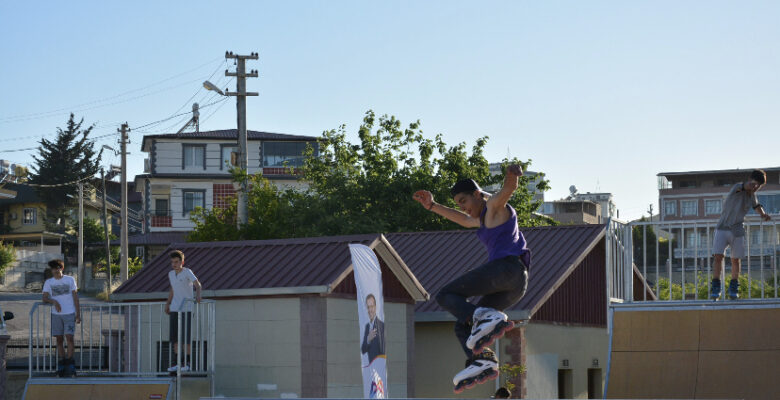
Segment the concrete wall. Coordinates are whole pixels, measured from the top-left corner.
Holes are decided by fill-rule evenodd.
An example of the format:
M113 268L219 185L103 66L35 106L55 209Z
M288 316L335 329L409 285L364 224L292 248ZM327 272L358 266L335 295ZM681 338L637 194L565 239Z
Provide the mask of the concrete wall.
M280 393L301 393L300 303L300 298L270 298L257 299L218 300L216 306L217 341L216 346L216 394L227 396L264 397L280 397ZM277 384L277 391L258 391L257 384Z
M455 375L464 368L466 357L454 333L454 322L417 322L415 328L415 375L414 384L415 396L421 398L488 398L495 393L497 380L484 383L457 395L452 392L454 387L452 380ZM508 342L504 340L499 340L499 346L504 347ZM503 359L500 350L498 355L501 362L508 361ZM390 395L395 397L395 393Z
M588 369L601 369L602 387L606 374L609 338L606 328L599 328L557 325L531 322L526 327L526 378L527 398L558 398L558 369L570 369L572 396L566 398L588 398ZM593 365L593 359L598 359L598 366ZM568 366L563 366L563 360L568 360Z
M327 378L328 384L327 397L363 398L360 344L362 332L358 322L357 304L355 299L327 298ZM385 302L385 327L388 378L387 390L390 398L407 398L406 304L392 303Z

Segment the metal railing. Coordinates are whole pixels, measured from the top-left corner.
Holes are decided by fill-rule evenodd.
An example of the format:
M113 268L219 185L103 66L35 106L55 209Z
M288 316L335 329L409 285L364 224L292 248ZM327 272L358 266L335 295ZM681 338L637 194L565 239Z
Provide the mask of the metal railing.
M81 304L81 323L76 325L74 353L74 358L77 376L111 376L146 377L168 375L168 367L176 365L189 364L190 371L176 370L176 376L197 376L210 378L212 391L214 387L215 353L215 301L205 299L199 303L192 302L191 327L189 331L183 313L176 313L177 335L175 350L171 345L169 335L169 315L165 313L165 302ZM51 334L51 304L36 302L30 310L28 367L30 378L36 377L55 376L59 361L55 339ZM190 362L186 363L184 357L187 352L184 347L190 347Z
M632 278L634 268L646 279L648 287L642 294L637 294L636 301L651 301L653 296L660 300L704 300L709 298L713 264L712 247L717 221L710 220L637 222L627 223L611 220L607 228L607 268L608 290L611 302L634 302ZM749 221L745 223L745 256L741 258L740 287L741 299L753 299L778 298L778 261L780 250L780 216L773 216L772 221ZM726 293L731 267L731 249L726 249L721 278Z

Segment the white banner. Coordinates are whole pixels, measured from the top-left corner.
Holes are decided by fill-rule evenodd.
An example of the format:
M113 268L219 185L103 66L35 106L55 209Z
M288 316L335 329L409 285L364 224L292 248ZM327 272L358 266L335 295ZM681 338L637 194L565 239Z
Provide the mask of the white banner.
M360 348L364 393L364 398L377 399L387 398L387 376L386 365L384 313L383 291L380 264L372 249L364 245L356 244L349 244L354 271L357 294L358 312L360 331Z

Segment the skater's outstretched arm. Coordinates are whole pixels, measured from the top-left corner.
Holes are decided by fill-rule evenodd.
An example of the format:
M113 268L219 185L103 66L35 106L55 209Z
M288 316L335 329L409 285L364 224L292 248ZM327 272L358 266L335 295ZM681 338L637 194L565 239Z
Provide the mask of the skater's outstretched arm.
M479 220L470 216L467 214L462 212L445 206L435 202L432 193L426 190L419 190L413 194L413 199L419 202L424 207L430 211L435 213L447 219L464 227L470 228L479 227Z
M492 212L502 212L504 211L509 200L518 187L518 178L523 175L522 167L516 163L507 167L503 185L500 191L495 194L488 199L487 204L488 210Z

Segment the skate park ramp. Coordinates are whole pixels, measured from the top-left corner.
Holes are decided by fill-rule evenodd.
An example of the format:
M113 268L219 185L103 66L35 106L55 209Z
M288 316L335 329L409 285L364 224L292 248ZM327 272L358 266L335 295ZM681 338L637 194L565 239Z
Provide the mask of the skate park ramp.
M53 400L72 399L89 400L108 399L115 400L162 399L167 400L174 399L175 385L173 379L160 379L126 378L120 379L98 378L78 378L74 379L66 378L35 378L27 382L23 399L30 400Z
M780 398L780 303L776 300L748 300L727 302L644 303L611 306L611 346L607 382L605 390L608 399L654 399L663 398L686 399L742 399L751 400Z

